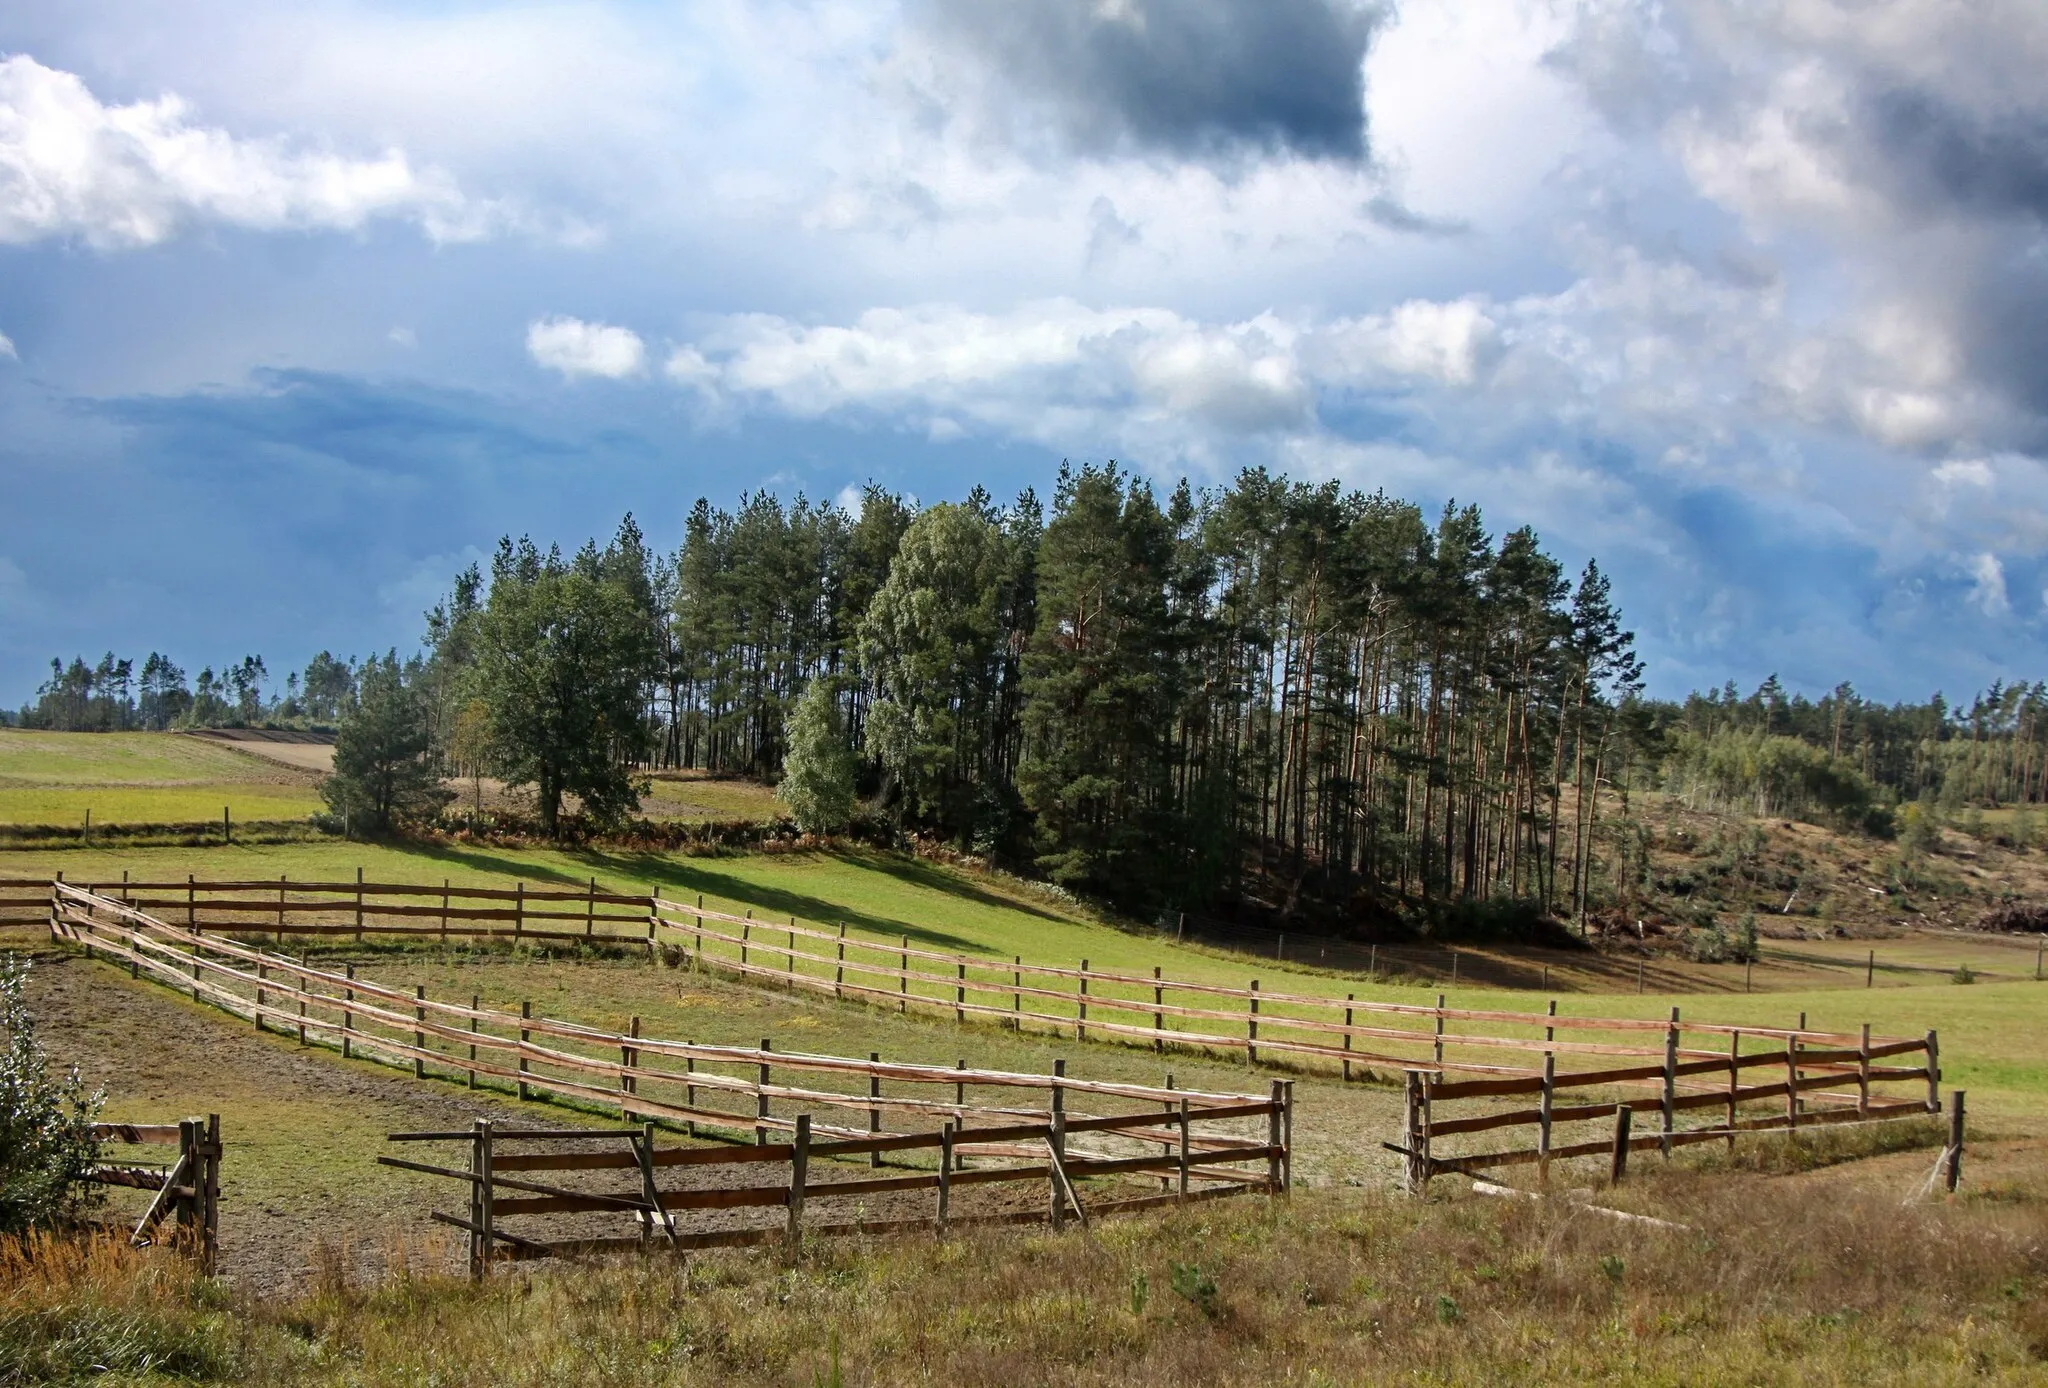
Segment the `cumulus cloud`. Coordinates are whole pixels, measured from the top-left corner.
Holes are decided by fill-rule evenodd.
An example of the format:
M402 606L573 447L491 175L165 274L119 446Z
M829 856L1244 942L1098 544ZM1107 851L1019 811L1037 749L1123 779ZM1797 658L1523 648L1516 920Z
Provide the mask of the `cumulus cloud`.
M5 333L0 333L0 357L9 360L19 360L18 352L12 340Z
M536 320L528 326L526 348L534 363L572 378L590 376L618 379L640 374L645 368L645 347L640 337L630 329L560 315Z
M2048 60L2048 7L2017 0L1958 6L1938 0L1816 0L1759 10L1738 0L1698 0L1682 6L1595 5L1559 59L1619 129L1655 131L1696 193L1738 217L1748 238L1808 267L1810 307L1837 320L1808 326L1816 348L1802 408L1838 420L1884 446L1932 456L1984 446L2048 447L2048 362L2037 328L2048 308L2048 89L2038 78ZM1865 337L1876 322L1882 342Z
M18 55L0 60L0 243L26 243L53 238L76 238L101 249L159 244L192 222L213 222L261 230L355 229L380 216L414 220L437 242L485 236L504 220L504 209L467 200L446 174L413 166L401 149L363 159L268 139L240 139L224 130L195 123L191 108L174 94L124 105L104 105L78 76Z
M1203 438L1306 428L1313 419L1313 391L1297 349L1300 329L1270 316L1210 326L1161 308L1093 309L1058 299L995 315L942 305L870 310L848 325L807 326L767 314L730 317L670 357L669 377L727 405L814 417L840 412L898 412L939 440L958 436L966 424L1049 443L1110 436L1151 438L1168 456L1201 449Z
M1367 153L1362 65L1382 11L1343 0L1095 0L921 0L913 11L925 32L978 68L998 117L1015 126L1046 123L1071 147L1090 154L1155 153L1193 159L1277 151L1319 159L1362 161Z

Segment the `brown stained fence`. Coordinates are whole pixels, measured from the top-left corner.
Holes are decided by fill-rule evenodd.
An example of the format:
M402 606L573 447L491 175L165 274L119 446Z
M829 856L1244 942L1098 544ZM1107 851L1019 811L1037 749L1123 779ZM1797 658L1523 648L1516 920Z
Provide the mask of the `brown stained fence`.
M1673 1007L1657 1063L1612 1065L1559 1073L1555 1055L1547 1055L1538 1074L1464 1079L1417 1067L1407 1072L1404 1132L1400 1142L1382 1144L1404 1158L1404 1185L1421 1194L1434 1176L1533 1165L1544 1180L1552 1162L1583 1158L1606 1159L1613 1181L1623 1179L1631 1152L1656 1151L1667 1157L1678 1147L1767 1133L1793 1134L1818 1128L1927 1118L1941 1112L1938 1038L1933 1030L1916 1039L1874 1038L1866 1024L1857 1035L1683 1023Z
M774 921L651 897L603 891L593 879L582 890L411 885L362 881L352 881L122 881L88 889L200 935L283 941L289 936L598 943L679 950L691 965L761 986L920 1014L1149 1048L1195 1050L1376 1079L1427 1070L1439 1085L1453 1078L1493 1078L1537 1085L1548 1063L1569 1088L1573 1072L1662 1065L1667 1024L1647 1018L1577 1017L1548 1012L1450 1007L1441 992L1432 1005L1304 994L1249 981L1243 987L1090 967L1053 965L921 948L904 937L883 941L787 919ZM1808 1029L1802 1026L1746 1030L1751 1042L1825 1053L1860 1046L1863 1037ZM1719 1059L1732 1029L1686 1023L1682 1029L1680 1063ZM1918 1048L1920 1039L1871 1037L1873 1046ZM51 884L37 882L37 905L47 912Z
M564 1170L609 1170L622 1155L646 1169L703 1168L718 1177L688 1190L581 1191L504 1172L553 1172L545 1152L493 1163L495 1141L520 1139L501 1130L481 1139L484 1169L414 1163L479 1188L490 1215L455 1215L487 1251L504 1244L516 1257L602 1246L603 1234L549 1240L498 1229L497 1216L612 1213L658 1221L663 1240L760 1241L761 1227L710 1220L704 1212L780 1208L785 1227L801 1227L805 1201L887 1200L898 1210L907 1191L938 1191L940 1171L846 1181L833 1176L838 1163L933 1160L945 1170L943 1207L898 1216L923 1221L1021 1217L1019 1210L962 1208L955 1192L1035 1184L1063 1190L1035 1216L1052 1220L1173 1199L1286 1189L1291 1179L1292 1083L1276 1080L1267 1095L1221 1093L1070 1078L1061 1061L1049 1075L903 1063L670 1040L646 1034L635 1017L624 1031L444 999L377 984L348 967L323 970L254 945L178 925L110 897L59 883L51 888L51 929L56 937L270 1030L429 1076L615 1111L624 1121L661 1121L690 1135L751 1144L706 1155L696 1148L656 1149L653 1133L637 1128L642 1147L594 1164L580 1151ZM789 1166L793 1176L766 1189L750 1178L766 1164ZM858 1217L817 1225L821 1234L874 1225ZM1155 1194L1128 1194L1132 1180L1167 1187ZM436 1140L479 1142L464 1133L431 1135ZM1109 1182L1106 1194L1089 1194L1086 1182Z
M367 881L359 868L353 881L163 879L73 884L193 931L256 938L316 937L362 940L385 938L434 939L444 942L585 943L651 948L651 897L601 890L593 878L583 888L532 887L522 882L509 889ZM28 883L0 880L0 910L25 897ZM47 918L52 882L36 880L34 921Z

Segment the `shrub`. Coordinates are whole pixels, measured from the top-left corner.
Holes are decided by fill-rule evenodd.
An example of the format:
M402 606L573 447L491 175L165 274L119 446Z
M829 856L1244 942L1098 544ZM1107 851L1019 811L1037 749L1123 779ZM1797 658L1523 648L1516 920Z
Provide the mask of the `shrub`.
M30 964L12 953L0 965L0 1031L5 1031L4 1051L0 1051L0 1234L14 1234L71 1221L100 1194L85 1178L98 1162L98 1143L92 1125L103 1101L103 1090L89 1090L75 1068L61 1079L52 1077L24 996Z

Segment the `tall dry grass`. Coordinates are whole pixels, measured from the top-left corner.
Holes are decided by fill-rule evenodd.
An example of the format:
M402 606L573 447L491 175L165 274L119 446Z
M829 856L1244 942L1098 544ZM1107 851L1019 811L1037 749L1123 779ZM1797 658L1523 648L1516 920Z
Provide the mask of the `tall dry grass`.
M1422 1205L1391 1194L1321 1190L1282 1203L1224 1202L1059 1235L1003 1233L817 1245L793 1269L757 1252L508 1270L484 1287L398 1268L372 1280L336 1272L296 1303L242 1306L224 1355L180 1372L256 1384L735 1384L1158 1385L1268 1383L1982 1384L2048 1382L2048 1188L2004 1189L2002 1197L1904 1205L1894 1189L1820 1190L1807 1183L1671 1169L1629 1187L1630 1207L1690 1226L1680 1231L1617 1221L1564 1201L1492 1201L1460 1196ZM66 1307L161 1318L167 1334L215 1312L168 1274L146 1275L147 1261L98 1251L71 1272L18 1258L6 1265L7 1314L61 1320Z

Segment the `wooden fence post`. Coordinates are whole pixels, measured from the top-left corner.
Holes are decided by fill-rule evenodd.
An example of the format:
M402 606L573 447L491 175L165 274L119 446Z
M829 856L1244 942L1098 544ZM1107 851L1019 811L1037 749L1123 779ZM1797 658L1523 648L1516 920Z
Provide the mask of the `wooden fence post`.
M588 881L586 901L586 926L585 937L587 942L594 938L594 917L596 884L593 876Z
M1740 1049L1741 1033L1738 1028L1730 1034L1728 1091L1726 1101L1727 1149L1732 1153L1735 1146L1741 1068L1740 1063Z
M947 1227L950 1199L951 1172L954 1164L955 1130L949 1124L940 1131L940 1155L937 1192L936 1225L939 1233L943 1235Z
M878 1069L871 1068L869 1074L869 1131L871 1135L879 1135L881 1131L881 1110L878 1101L881 1096L881 1080ZM882 1166L882 1155L878 1150L870 1153L871 1168L878 1169ZM880 1060L879 1052L870 1052L870 1067L878 1067Z
M1434 1175L1431 1151L1432 1137L1434 1073L1426 1072L1421 1076L1420 1121L1419 1133L1421 1180L1421 1192L1426 1199L1429 1184Z
M1250 981L1248 993L1248 1037L1247 1046L1248 1064L1256 1065L1258 1060L1257 1048L1259 1005L1259 980L1255 978Z
M173 1206L176 1224L176 1239L188 1250L195 1241L200 1181L196 1149L200 1144L201 1134L199 1120L189 1118L178 1121L179 1162L172 1170L187 1183L174 1197Z
M425 985L416 985L415 995L416 999L415 1014L416 1028L413 1034L415 1052L413 1066L415 1079L424 1079L426 1074L424 1055L417 1053L425 1050L426 1036L422 1028L426 1015L424 1004L426 992Z
M1628 1101L1624 1099L1618 1102L1611 1158L1610 1184L1619 1184L1625 1176L1630 1148L1630 1136L1632 1109Z
M196 908L196 877L188 873L188 914L187 927L190 932L197 933Z
M1088 979L1089 961L1084 957L1080 962L1078 978L1076 1037L1077 1041L1085 1041L1088 1003Z
M766 1090L771 1078L771 1065L764 1060L758 1067L757 1108L757 1120L764 1120L770 1116L770 1105ZM756 1145L766 1145L767 1129L765 1123L756 1121ZM762 1038L760 1051L765 1055L772 1050L770 1038Z
M1344 1017L1344 1049L1347 1054L1342 1062L1342 1078L1348 1083L1352 1078L1350 1054L1353 1048L1353 1034L1355 993L1347 993Z
M1796 1128L1798 1120L1798 1038L1795 1034L1786 1038L1785 1060L1786 1070L1786 1123L1788 1130Z
M1545 1053L1539 1111L1538 1162L1539 1183L1547 1185L1552 1141L1555 1080L1555 1053Z
M343 1013L342 1046L342 1055L344 1059L350 1058L352 1052L353 1010L345 1006ZM352 1003L354 999L354 991L352 986L345 986L344 993L345 1003ZM355 975L355 964L345 964L345 978L352 981Z
M1013 1017L1010 1029L1021 1034L1022 1028L1021 997L1021 955L1013 956Z
M480 1132L481 1178L477 1186L481 1198L478 1223L481 1235L482 1253L480 1275L487 1275L495 1250L493 1167L494 1157L494 1119L484 1118L477 1121Z
M786 971L788 982L788 991L793 994L796 990L796 970L794 960L794 951L796 918L793 914L790 921L790 926L787 933L787 943L785 955Z
M907 1003L909 987L909 974L908 943L906 935L901 941L901 949L899 979L899 1012L907 1015Z
M740 944L739 961L743 978L749 961L748 956L751 933L752 911L750 907L745 909L745 918L742 924L742 934Z
M1189 1101L1184 1097L1178 1101L1178 1149L1177 1194L1180 1201L1185 1202L1189 1191L1190 1171L1190 1118Z
M450 894L450 880L444 877L444 881L441 902L440 929L440 939L441 947L445 950L448 942L449 926Z
M1859 1119L1867 1119L1869 1115L1870 1091L1870 1038L1871 1030L1870 1023L1862 1023L1859 1050L1858 1073L1859 1090L1857 1111Z
M1155 1054L1164 1054L1164 1040L1163 1031L1164 1025L1162 967L1155 965L1153 970L1154 980L1154 1010Z
M838 925L834 987L835 1000L843 1000L843 993L846 929L845 923L841 921Z
M1938 1040L1936 1031L1928 1030L1925 1038L1926 1070L1928 1088L1927 1111L1934 1114L1941 1110L1938 1090L1941 1074L1938 1058Z
M1057 1105L1050 1114L1048 1145L1049 1154L1050 1224L1055 1233L1064 1229L1066 1215L1066 1201L1062 1183L1065 1149L1065 1114ZM1053 1092L1057 1103L1060 1091L1056 1086Z
M1410 1069L1404 1071L1404 1152L1403 1189L1412 1195L1420 1191L1420 1164L1418 1159L1420 1140L1420 1072Z
M468 1056L467 1087L472 1090L477 1089L478 1079L476 1067L477 1053L477 1043L473 1040L469 1043ZM473 1037L478 1034L479 1028L480 994L473 994L469 1022L469 1029Z
M279 902L275 940L275 948L281 952L286 925L286 912L287 876L280 875Z
M297 1033L298 1044L303 1047L307 1042L307 1026L308 1004L307 1000L308 984L302 975L294 982L297 999L298 1024ZM299 961L300 967L304 968L306 956L302 955Z
M696 1104L696 1087L693 1082L686 1081L686 1107L694 1111ZM697 1136L697 1122L694 1116L686 1120L686 1133L693 1141ZM696 1059L694 1055L685 1055L686 1075L693 1075L696 1068ZM685 1045L694 1046L694 1039L690 1039Z
M1445 1008L1446 994L1438 993L1436 999L1436 1008L1434 1022L1434 1063L1441 1068L1444 1056Z
M704 948L703 894L699 892L697 898L696 924L696 951L692 958L692 971L699 971Z
M529 1090L525 1076L529 1073L530 1063L526 1051L526 1047L530 1040L531 1030L522 1026L519 1031L520 1049L518 1064L518 1072L521 1077L517 1082L517 1097L522 1103L529 1099ZM530 1000L521 1000L521 1016L524 1021L532 1017Z
M1947 1191L1952 1194L1957 1191L1962 1171L1965 1109L1965 1090L1952 1090L1951 1094L1948 1144L1944 1161L1944 1183Z
M360 944L363 938L364 916L364 869L359 865L356 870L356 877L354 911L354 937L356 942Z
M1282 1161L1281 1157L1284 1098L1284 1082L1276 1079L1269 1083L1269 1107L1267 1130L1267 1183L1269 1195L1276 1195L1282 1192Z
M252 1018L255 1030L260 1033L265 1029L263 1025L263 1014L268 1000L264 986L267 975L266 965L260 961L256 965L257 985L255 991L255 1004L252 1010Z
M1667 1159L1671 1156L1673 1147L1672 1136L1675 1130L1676 1076L1680 1009L1674 1006L1670 1012L1670 1022L1666 1032L1662 1095L1661 1155Z
M808 1113L797 1115L791 1159L791 1181L789 1191L785 1245L787 1259L794 1264L801 1251L801 1236L811 1133L811 1119Z
M483 1211L488 1170L485 1154L486 1119L477 1118L470 1141L470 1192L468 1216L469 1224L469 1274L472 1281L480 1281L484 1274L484 1255L485 1243Z
M964 1023L965 1017L964 1009L966 993L966 976L967 964L963 961L957 964L956 999L956 1023Z
M514 931L515 946L520 940L523 935L524 913L524 886L523 881L515 882L515 908Z
M630 1071L637 1066L638 1049L630 1044L621 1044L622 1070ZM622 1073L620 1080L621 1091L629 1096L637 1093L637 1078L629 1073ZM641 1028L641 1018L635 1014L629 1021L629 1036L635 1040L639 1039ZM622 1103L621 1108L622 1118L630 1117L629 1107Z

